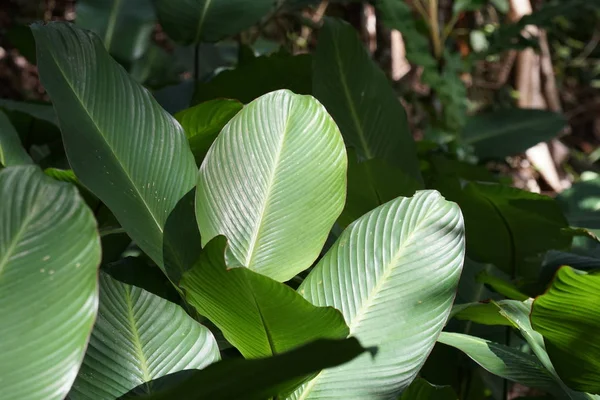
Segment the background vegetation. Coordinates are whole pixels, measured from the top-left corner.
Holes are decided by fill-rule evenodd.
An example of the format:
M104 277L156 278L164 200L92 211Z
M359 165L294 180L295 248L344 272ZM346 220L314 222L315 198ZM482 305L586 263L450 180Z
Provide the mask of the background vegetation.
M596 399L600 394L600 244L596 235L600 227L600 3L595 0L381 0L375 1L247 0L8 0L0 5L0 165L0 367L0 381L8 381L8 399L43 398L289 398L514 399L540 398ZM279 154L287 167L299 171L292 182L282 178L275 192L282 193L272 214L254 207L253 196L263 190L262 162L269 164L270 154ZM304 139L288 153L246 137L243 132L270 132L279 115L284 101ZM275 237L246 238L255 221L229 218L234 215L263 215ZM408 289L412 281L441 290L424 301ZM374 302L378 314L362 320L352 310L367 299ZM387 248L406 247L405 258L388 270ZM376 261L360 263L343 248L348 241ZM39 224L22 238L18 226L30 216ZM269 250L263 258L248 250L262 239ZM431 226L393 224L393 214ZM389 285L375 301L363 293L380 288ZM129 324L127 341L113 328ZM242 172L229 170L224 165L256 166ZM413 248L406 230L419 239L420 247ZM41 292L45 303L29 309ZM375 244L369 248L367 231L375 233ZM67 358L68 344L81 352ZM339 365L323 378L317 371ZM55 278L66 286L43 286ZM379 352L372 364L366 349ZM37 164L45 174L21 164ZM51 186L54 181L69 182L71 186ZM35 280L33 269L49 281ZM68 190L74 185L83 201ZM166 142L161 132L174 132Z

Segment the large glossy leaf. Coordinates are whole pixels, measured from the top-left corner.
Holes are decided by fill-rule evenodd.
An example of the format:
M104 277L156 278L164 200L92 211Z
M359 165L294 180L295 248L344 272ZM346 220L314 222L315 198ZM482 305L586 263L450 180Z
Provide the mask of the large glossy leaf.
M531 313L531 322L534 329L543 335L548 353L560 377L571 387L577 390L600 394L600 344L597 339L597 335L600 328L600 275L592 273L586 273L574 270L568 267L559 268L557 275L548 291L534 301Z
M142 289L119 282L107 274L100 273L100 304L97 318L81 368L69 396L72 400L87 399L114 399L147 382L146 393L151 391L150 381L165 375L183 370L200 369L211 364L220 358L216 342L211 332L187 315L183 309L172 303Z
M298 289L312 304L333 306L341 310L350 329L350 335L357 337L364 346L377 346L380 352L375 359L360 357L344 366L323 371L293 395L292 399L317 399L335 396L347 398L392 398L408 386L424 363L447 319L455 296L464 256L464 234L462 216L457 205L447 201L436 191L418 191L413 198L398 198L381 206L362 217L347 228Z
M570 245L571 238L562 231L568 224L556 201L549 197L502 185L492 184L469 183L463 188L446 186L442 191L447 197L460 205L465 218L468 256L477 261L492 263L511 276L537 279L542 253L551 249L564 249Z
M144 54L150 45L151 35L156 19L152 0L81 0L76 3L76 24L81 27L92 31L99 35L109 53L119 60L130 62L139 58Z
M340 312L332 307L323 308L314 306L288 286L245 268L235 268L227 269L225 262L226 239L221 236L214 239L205 247L198 264L184 275L180 285L184 290L188 303L195 307L199 313L209 318L223 333L226 339L232 344L247 358L265 357L285 352L319 338L345 338L348 334L348 329Z
M7 116L0 110L0 165L5 167L10 166L26 164L32 164L33 162L30 157L22 146L19 136Z
M160 266L177 279L178 274L187 267L181 257L190 249L197 250L196 237L174 239L165 231L168 219L178 203L194 186L196 167L183 130L177 122L160 107L146 90L132 80L120 66L109 57L97 36L63 23L51 23L45 26L37 24L33 28L38 48L38 58L41 80L52 99L60 121L66 152L73 170L82 183L110 208L122 226L136 243ZM193 215L187 218L173 219L179 223L171 227L173 231L186 231L185 225L193 226Z
M171 386L154 395L140 398L147 400L201 400L208 399L231 400L264 400L280 393L284 393L292 388L306 376L322 369L337 366L353 359L366 351L354 337L340 340L333 340L321 339L285 353L266 358L248 360L239 358L220 361L200 371L196 371L181 378L174 376L167 376L158 380L164 382L170 379L182 379L175 385L171 385L167 382L164 386Z
M411 197L420 186L418 182L397 167L392 166L377 158L359 162L354 151L350 149L348 153L348 186L346 204L337 222L344 228L363 215L375 208L399 196Z
M227 98L236 99L245 104L269 92L281 89L288 89L297 94L312 94L312 72L311 67L312 57L306 54L293 56L281 51L267 56L256 57L232 70L226 70L220 73L208 82L201 82L196 86L192 102L196 104L205 101L220 98Z
M0 376L2 380L2 398L7 400L36 399L44 400L64 398L77 374L94 321L98 305L97 284L97 268L100 262L100 243L93 214L85 205L74 186L54 181L35 166L17 166L0 170Z
M463 143L474 146L476 155L482 158L501 158L521 153L538 143L552 139L565 127L566 121L562 115L547 110L527 109L508 109L477 115L469 118L462 136Z
M202 41L209 42L217 41L227 36L235 34L255 24L273 8L274 4L273 0L257 0L253 1L243 0L156 0L156 7L159 20L166 33L174 40L185 44L198 43Z
M280 90L263 96L244 107L225 127L209 151L200 169L196 199L196 213L203 245L216 236L222 234L228 238L230 251L237 263L279 281L287 280L309 267L318 256L332 226L342 210L345 199L347 158L342 138L336 124L320 103L310 96L296 95L286 90Z
M442 332L438 339L440 343L455 347L462 351L485 369L494 374L506 379L518 382L524 385L549 391L551 393L558 393L562 392L561 388L556 382L553 377L537 358L513 348L472 336L458 333Z
M358 154L363 160L378 157L389 164L397 167L420 183L421 179L416 153L416 147L408 126L406 114L395 93L389 84L385 75L370 57L353 28L344 21L327 18L320 33L313 66L313 94L322 102L338 124L347 144L355 148Z
M202 103L177 113L175 117L180 123L184 129L189 142L190 147L198 165L201 163L213 142L221 130L231 118L243 108L242 104L235 100L221 99Z

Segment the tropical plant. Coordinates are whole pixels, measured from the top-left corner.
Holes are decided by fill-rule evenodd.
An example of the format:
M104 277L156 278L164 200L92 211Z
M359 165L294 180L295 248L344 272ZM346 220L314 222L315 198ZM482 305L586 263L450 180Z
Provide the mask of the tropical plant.
M416 143L399 96L350 23L326 16L321 25L301 19L319 34L312 54L293 54L285 48L265 52L254 35L272 20L292 16L310 1L193 1L189 0L113 2L80 0L75 24L56 22L31 25L40 78L52 104L0 100L0 375L3 399L404 399L468 399L508 398L509 380L561 399L600 399L600 314L599 245L594 232L598 176L592 176L555 199L515 188L484 167L486 160L502 160L556 135L567 123L560 114L541 110L503 109L467 116L466 89L457 76L467 65L436 32L430 47L420 24L427 15L414 13L408 2L385 0L375 2L385 24L405 34L409 61L424 67L423 78L445 108L431 111L427 129L438 134ZM151 42L151 28L157 20L181 53L192 51L192 81L163 88L179 78L173 57ZM524 23L547 24L559 8L501 29L489 38L489 55L503 48L532 45L519 36ZM455 1L454 15L481 9L483 2ZM239 40L233 64L220 71L230 57L232 34ZM219 55L213 66L209 54Z

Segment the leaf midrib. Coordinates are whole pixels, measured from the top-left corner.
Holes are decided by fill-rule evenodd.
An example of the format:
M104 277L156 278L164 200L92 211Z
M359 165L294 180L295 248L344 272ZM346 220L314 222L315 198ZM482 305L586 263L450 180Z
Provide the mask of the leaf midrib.
M351 336L358 322L361 322L366 314L367 309L371 307L375 296L387 280L394 269L393 265L398 262L406 249L405 244L412 240L414 233L418 231L422 222L428 218L424 217L418 222L410 233L406 240L405 240L389 263L384 268L384 272L380 280L370 292L366 300L355 315L349 326L349 336ZM309 382L303 391L301 396L296 400L305 400L310 393L318 378L322 376L323 371L321 371Z
M205 19L208 12L208 10L212 2L212 0L206 0L206 1L202 10L198 24L198 25L195 36L195 41L197 44L200 40Z
M52 51L48 51L57 67L61 73L65 81L68 85L81 108L86 114L98 133L104 140L109 150L112 157L121 168L126 178L128 179L142 203L156 225L162 236L164 234L162 226L157 220L148 204L131 177L128 171L117 156L113 149L97 124L95 120L84 105L83 101L79 96L72 83L67 77L65 72ZM90 44L95 47L93 39Z
M121 8L122 0L114 0L113 5L110 12L106 30L104 38L104 43L107 50L110 51L116 23L118 12Z
M0 260L0 279L7 265L9 260L17 246L20 240L22 235L24 234L33 218L37 213L36 209L37 199L30 212L23 221L17 232L14 236L14 240L10 244L4 254Z
M340 79L344 93L344 97L348 105L353 122L366 157L368 159L374 158L370 149L363 129L355 107L351 97L350 91L347 82L347 78L343 66L339 46L337 45L337 41L334 40L335 56L339 69Z
M141 368L143 382L142 383L151 381L152 379L147 359L144 353L135 317L133 313L133 305L131 297L131 288L126 286L125 289L125 298L127 309L127 318L132 335L132 340L135 352L139 362L140 370Z
M251 266L256 253L256 246L260 237L260 233L264 225L265 216L270 200L271 194L278 168L280 163L285 141L288 133L289 123L291 116L294 100L291 100L287 112L288 112L285 124L281 138L273 165L272 171L268 181L266 191L259 215L260 219L250 240L248 249L248 253L246 256L246 266L251 269L256 269Z

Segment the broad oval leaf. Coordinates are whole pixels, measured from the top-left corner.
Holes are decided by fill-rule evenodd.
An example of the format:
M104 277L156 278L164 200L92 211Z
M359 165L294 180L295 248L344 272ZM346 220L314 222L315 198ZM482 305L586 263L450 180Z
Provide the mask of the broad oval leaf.
M342 311L350 330L350 335L357 337L364 346L377 346L379 350L375 359L363 356L343 366L323 371L313 379L295 392L291 399L319 399L332 397L355 398L392 398L402 392L413 380L431 351L448 317L455 296L464 256L464 230L462 216L457 205L447 201L437 191L418 191L413 198L398 198L381 206L365 215L348 227L299 288L299 292L315 305L335 307Z
M184 129L189 142L190 147L198 165L200 165L210 147L221 130L231 118L237 114L244 106L238 101L227 99L217 99L211 101L205 102L179 112L175 116Z
M274 4L273 0L256 0L252 1L244 0L156 0L155 4L159 20L166 33L174 40L186 44L217 41L227 36L235 34L255 24L273 8Z
M73 400L85 399L106 400L114 399L128 392L139 385L168 374L184 370L203 368L220 359L216 342L211 332L193 319L180 307L140 288L119 282L106 273L100 273L100 304L97 318L81 368L69 396ZM142 391L148 393L152 391L149 385Z
M4 168L0 173L0 373L2 379L2 398L7 400L36 399L63 399L71 386L81 363L96 314L98 304L97 283L97 269L100 262L100 243L93 215L72 185L53 181L34 165Z
M562 115L547 110L527 109L508 109L477 115L469 118L462 136L463 143L472 145L477 156L484 159L493 158L502 158L523 152L538 143L552 139L565 127L566 121Z
M0 113L0 165L5 167L10 166L26 164L32 164L33 162L31 158L22 146L21 141L17 132L8 118L1 110Z
M557 372L567 385L577 390L600 394L600 344L598 340L598 333L600 329L600 275L596 273L583 273L568 267L564 267L559 269L557 274L548 291L533 302L531 317L532 327L544 336L547 351Z
M325 106L337 123L348 145L354 147L361 159L366 160L377 157L391 165L400 168L417 182L422 182L416 152L416 146L408 126L405 112L395 93L389 84L385 75L371 59L355 31L348 23L338 20L327 18L319 36L319 40L314 58L313 71L313 93Z
M76 4L76 24L81 27L93 31L101 37L108 52L116 58L125 62L131 62L143 56L151 42L151 36L156 19L152 0L79 0Z
M69 162L80 181L108 206L122 226L136 243L164 270L172 271L174 280L186 267L178 257L169 257L171 253L180 254L190 247L197 247L193 237L188 242L165 235L165 226L168 218L178 203L195 185L196 167L183 130L176 120L163 110L146 90L130 78L124 69L111 59L97 36L64 23L51 23L45 26L38 24L32 26L38 49L38 63L41 79L52 100L59 118L64 142ZM188 218L185 222L193 226L193 218ZM181 230L182 226L175 226L173 230Z
M263 95L243 108L225 127L209 151L200 169L196 198L196 214L203 245L219 234L228 237L230 253L239 264L279 281L287 280L309 267L318 256L332 226L342 210L345 200L347 159L342 137L335 123L320 103L310 96L296 95L286 89Z
M266 357L288 351L294 348L320 338L340 339L348 336L348 329L340 312L332 307L316 307L307 301L290 287L246 268L227 268L225 261L226 238L219 236L207 244L196 266L184 274L180 285L184 290L188 303L195 307L199 313L210 319L223 333L226 339L232 344L247 358Z

